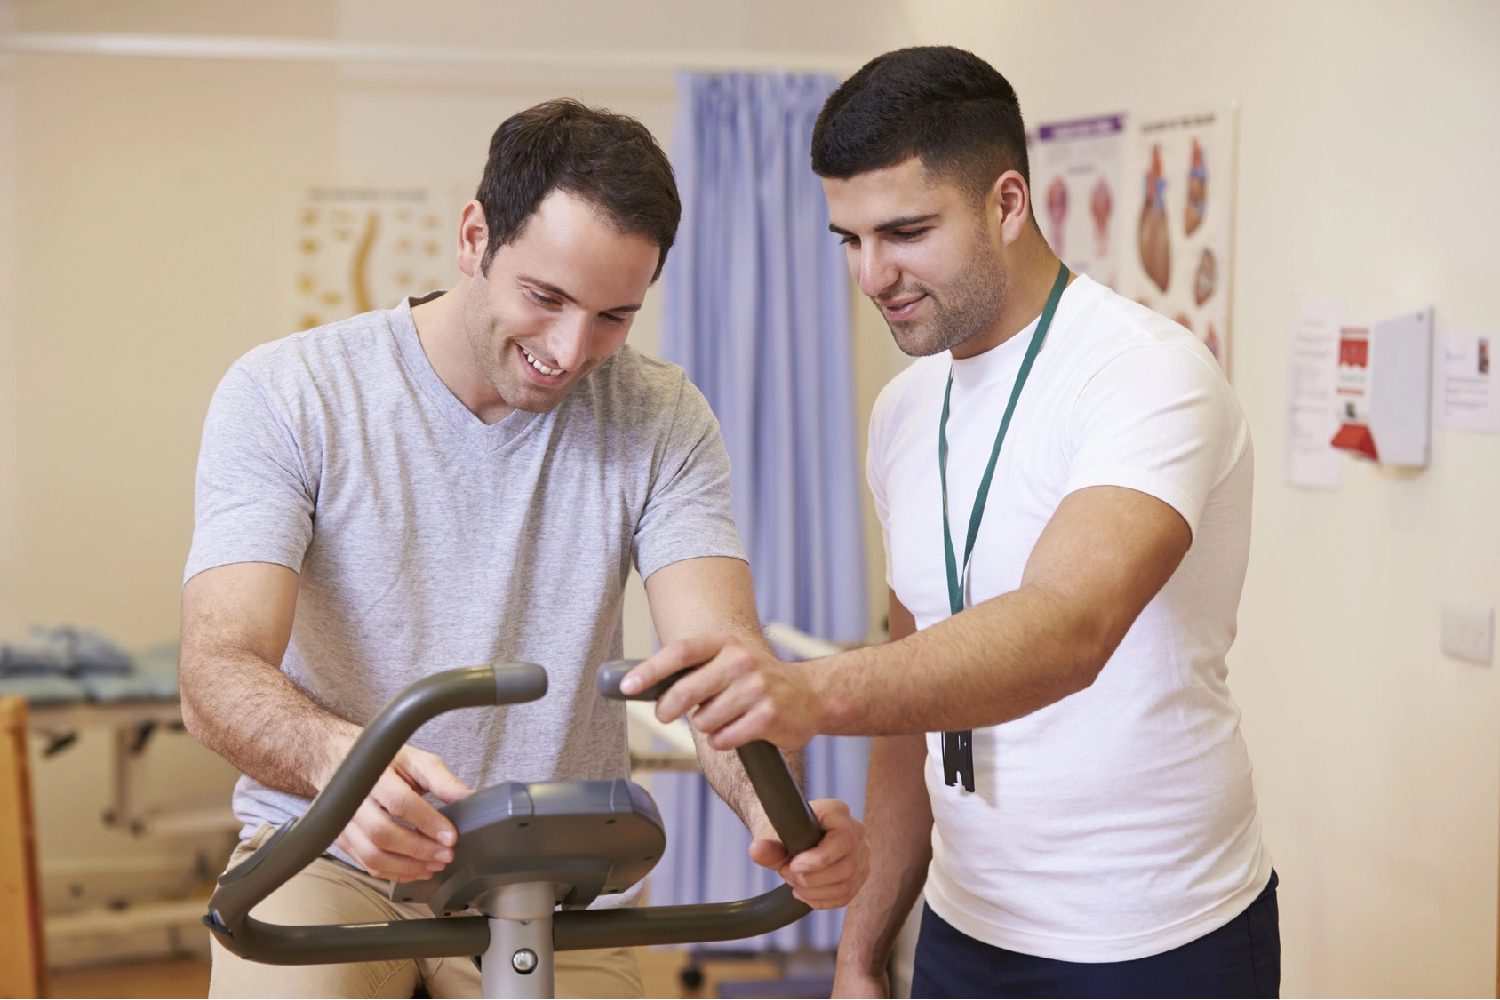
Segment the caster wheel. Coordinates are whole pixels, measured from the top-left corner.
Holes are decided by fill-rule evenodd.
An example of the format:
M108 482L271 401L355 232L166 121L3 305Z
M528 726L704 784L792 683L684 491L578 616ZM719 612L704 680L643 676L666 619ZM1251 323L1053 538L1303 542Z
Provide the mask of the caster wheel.
M704 981L704 975L702 970L696 966L690 965L679 971L679 980L684 990L695 991L702 988Z

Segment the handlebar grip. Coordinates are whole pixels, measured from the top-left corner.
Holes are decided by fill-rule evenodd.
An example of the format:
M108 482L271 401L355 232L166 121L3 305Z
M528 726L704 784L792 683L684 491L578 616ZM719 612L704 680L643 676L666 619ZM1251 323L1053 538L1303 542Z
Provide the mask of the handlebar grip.
M691 672L692 668L681 671L634 695L626 695L620 689L620 685L624 678L642 660L617 660L604 664L599 668L596 679L596 688L602 697L618 700L642 701L657 700L677 681Z
M548 691L548 675L543 667L530 663L496 663L489 666L493 679L495 705L517 704L540 700Z
M823 835L814 813L794 781L781 753L768 742L757 740L740 747L737 752L767 816L789 853L794 855L817 845ZM641 660L618 660L601 666L597 675L597 689L603 697L624 700L655 700L696 667L681 671L637 694L627 696L620 691L620 682Z

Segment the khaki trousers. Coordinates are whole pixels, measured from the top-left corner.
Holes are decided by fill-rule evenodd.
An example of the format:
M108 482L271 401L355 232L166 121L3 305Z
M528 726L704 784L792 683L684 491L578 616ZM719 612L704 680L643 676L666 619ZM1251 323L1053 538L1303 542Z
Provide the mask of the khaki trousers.
M410 998L420 983L433 998L478 998L481 991L481 975L475 963L467 957L395 960L320 966L281 966L256 963L234 956L214 938L211 943L212 968L209 997L325 997ZM274 924L304 925L377 922L433 916L425 905L394 902L387 897L387 883L325 855L280 887L251 911L256 918ZM642 997L643 987L636 958L631 948L588 951L559 951L555 953L555 983L558 997ZM238 865L271 836L275 828L265 825L231 854L228 869Z

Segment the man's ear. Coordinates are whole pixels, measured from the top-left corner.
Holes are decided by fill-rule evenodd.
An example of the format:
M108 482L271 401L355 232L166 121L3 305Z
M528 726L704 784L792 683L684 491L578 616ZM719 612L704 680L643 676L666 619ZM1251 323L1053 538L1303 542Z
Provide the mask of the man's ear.
M992 220L996 225L1005 246L1014 244L1019 239L1029 223L1031 214L1031 200L1028 185L1017 170L1008 170L997 178L992 187L988 201L992 214Z
M457 264L460 271L469 278L475 277L479 272L488 243L488 231L483 208L479 202L471 200L464 207L461 214L457 251Z

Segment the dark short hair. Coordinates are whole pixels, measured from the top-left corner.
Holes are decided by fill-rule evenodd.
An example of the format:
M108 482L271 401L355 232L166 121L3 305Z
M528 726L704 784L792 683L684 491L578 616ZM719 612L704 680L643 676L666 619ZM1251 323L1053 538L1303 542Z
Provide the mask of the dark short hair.
M847 179L863 172L894 166L916 155L932 174L954 179L975 196L982 196L1002 173L1014 169L1030 184L1024 125L1016 93L1010 83L988 63L969 52L951 47L913 47L886 53L868 62L828 97L815 124L811 146L813 171L823 178Z
M507 118L493 134L483 175L475 197L484 210L489 240L480 266L486 272L498 248L515 240L544 198L556 189L582 197L600 209L621 232L640 235L657 243L660 252L654 280L660 275L680 222L681 206L670 162L648 130L636 119L566 98L542 103Z

